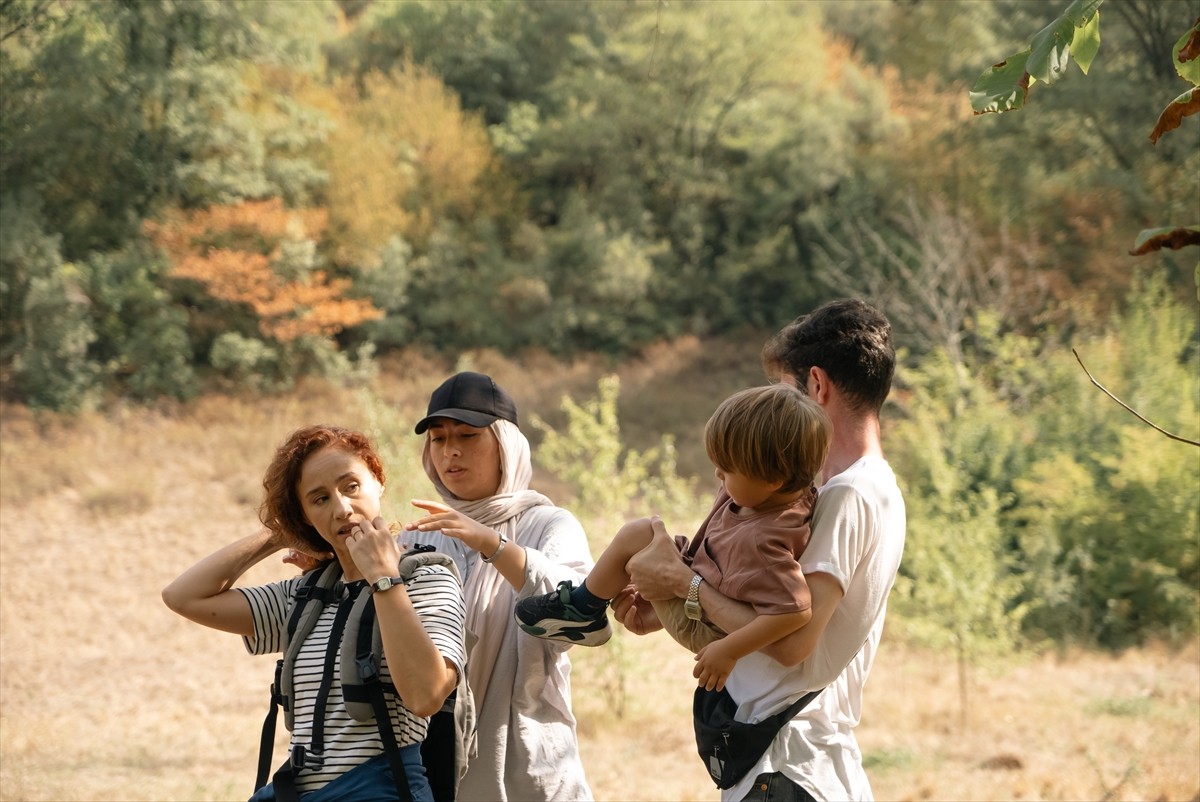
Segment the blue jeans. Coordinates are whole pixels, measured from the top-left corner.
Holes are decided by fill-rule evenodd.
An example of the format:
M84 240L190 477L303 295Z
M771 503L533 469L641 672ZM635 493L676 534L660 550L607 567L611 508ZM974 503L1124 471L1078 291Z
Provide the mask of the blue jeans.
M301 802L397 802L396 786L386 754L380 754L340 776L318 790L302 795ZM434 802L421 757L419 743L400 748L400 752L405 768L414 802ZM267 784L252 796L248 802L275 802L275 794L272 784Z
M759 774L749 792L742 802L816 802L810 793L780 772Z

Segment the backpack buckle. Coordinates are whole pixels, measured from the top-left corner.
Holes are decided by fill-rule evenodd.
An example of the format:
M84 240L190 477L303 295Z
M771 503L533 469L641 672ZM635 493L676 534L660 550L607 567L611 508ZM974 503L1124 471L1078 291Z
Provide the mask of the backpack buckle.
M368 684L379 681L380 678L378 670L375 664L373 654L368 653L365 655L356 656L356 663L360 679L364 684Z
M284 666L284 659L278 659L276 665L274 679L270 687L271 699L272 704L281 705L285 711L289 711L289 705L287 697L282 695L282 674Z
M292 746L290 753L289 761L295 770L305 769L320 770L323 766L323 753L306 749L303 745L297 744Z
M313 599L320 600L324 605L340 600L345 588L344 580L338 580L332 587L326 588L313 585L304 585L297 589L295 596L296 604L301 605Z

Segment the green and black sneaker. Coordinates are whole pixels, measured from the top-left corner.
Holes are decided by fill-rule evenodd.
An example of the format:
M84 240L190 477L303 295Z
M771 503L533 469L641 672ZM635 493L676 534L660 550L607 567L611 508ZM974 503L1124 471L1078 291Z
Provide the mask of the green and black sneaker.
M573 583L567 580L559 583L557 590L541 596L533 596L517 601L515 615L519 625L525 632L539 638L586 646L600 646L610 639L612 632L605 609L590 617L579 611L571 602Z

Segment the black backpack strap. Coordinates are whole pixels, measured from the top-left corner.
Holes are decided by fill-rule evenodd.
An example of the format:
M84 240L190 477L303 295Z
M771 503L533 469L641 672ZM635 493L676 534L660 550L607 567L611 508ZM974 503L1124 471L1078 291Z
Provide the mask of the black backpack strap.
M384 686L373 648L373 634L376 629L374 598L368 600L362 610L362 616L357 639L355 655L357 668L362 685L370 699L383 745L393 776L400 802L413 802L413 798L384 693Z
M299 794L295 787L295 775L290 756L272 776L272 786L275 802L299 802Z
M430 718L426 736L421 745L422 761L426 769L426 775L435 802L454 802L458 777L457 771L462 749L457 733L455 715L456 698L458 689L452 691L443 707Z
M284 692L283 672L286 658L277 659L273 682L270 689L270 706L261 730L258 766L255 784L256 792L268 782L279 708L283 708L286 713L290 713L290 700ZM333 588L322 587L322 580L333 581L325 572L333 570L328 564L311 571L305 576L301 585L297 590L291 614L286 625L286 633L283 647L286 654L310 600L316 599L323 606L331 601ZM336 587L337 593L341 593L341 587Z
M323 761L324 745L324 718L329 694L333 684L333 678L339 649L346 622L354 605L357 594L365 588L365 584L359 583L347 584L348 596L338 602L338 609L333 621L326 646L323 672L315 703L313 714L313 729L309 750L300 752L300 762L305 763L309 759L314 767L319 767ZM297 762L293 755L293 766ZM297 745L296 750L304 749Z
M276 661L275 678L271 687L271 697L270 706L264 721L260 737L260 743L258 767L255 783L255 790L262 788L267 782L274 745L274 739L276 730L278 713L282 698L279 692L281 675L285 661L281 658Z
M332 686L332 674L346 619L348 618L356 596L363 586L359 584L342 585L338 582L339 590L348 589L348 597L339 601L326 649L324 669L315 704L312 737L308 749L300 744L294 744L288 758L272 776L272 785L276 802L299 802L299 796L295 786L295 774L298 769L321 767L324 757L324 717L328 696Z
M277 660L274 678L271 688L270 706L264 721L260 737L259 757L255 785L255 792L268 782L279 708L283 708L288 717L288 728L291 729L291 676L285 669L289 656L293 661L300 644L296 640L298 629L300 643L306 638L324 606L339 599L343 591L343 584L340 580L341 569L336 560L332 560L306 574L295 595L291 612L286 625L283 647L285 656ZM282 776L291 767L291 755L271 780L279 802L295 799L296 794L290 774ZM313 611L309 602L316 602L318 607ZM284 789L280 797L280 783Z

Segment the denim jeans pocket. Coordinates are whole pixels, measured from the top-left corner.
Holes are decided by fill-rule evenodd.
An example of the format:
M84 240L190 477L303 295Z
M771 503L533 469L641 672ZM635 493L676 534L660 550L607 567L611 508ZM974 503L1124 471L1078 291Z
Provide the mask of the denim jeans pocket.
M759 774L742 802L816 802L810 793L780 772Z

